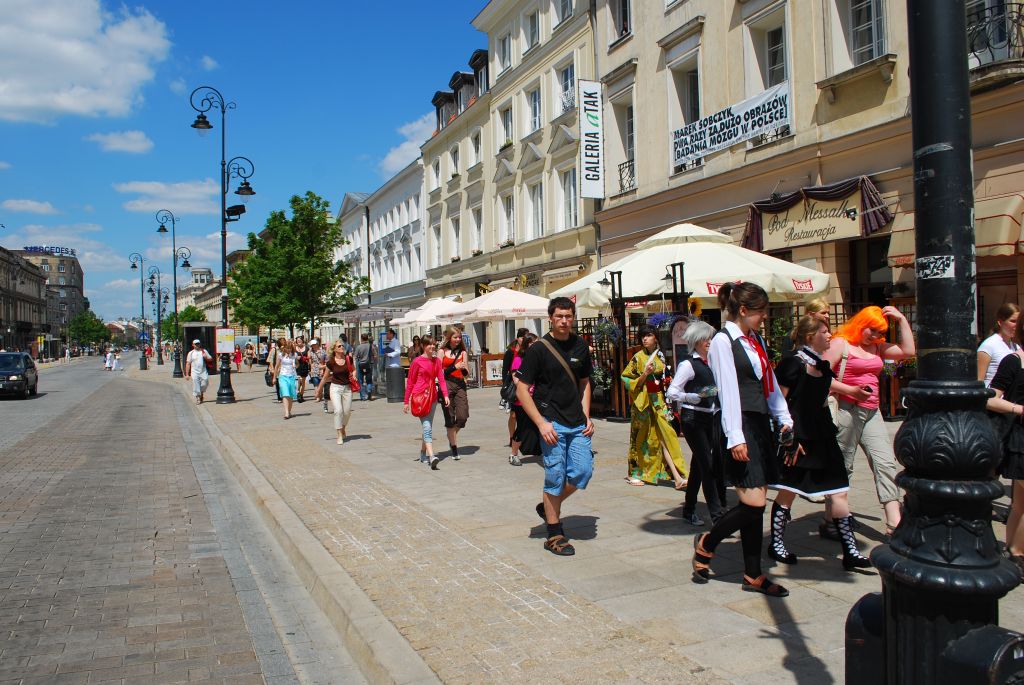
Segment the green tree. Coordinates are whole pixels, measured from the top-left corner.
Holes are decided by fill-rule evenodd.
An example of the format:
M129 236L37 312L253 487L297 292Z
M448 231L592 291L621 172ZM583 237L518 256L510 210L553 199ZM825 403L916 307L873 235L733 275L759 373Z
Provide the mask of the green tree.
M181 323L206 321L205 312L194 305L189 305L180 311L178 315L179 327ZM175 338L175 327L174 323L173 312L171 312L168 317L161 322L162 339L166 341L173 341Z
M249 256L233 270L229 292L237 320L245 325L282 327L298 322L309 322L312 330L331 313L355 308L356 297L369 289L368 279L356 276L348 263L335 261L336 250L345 244L340 223L329 220L329 202L308 191L304 196L293 196L290 201L291 217L283 211L271 212L261 239L253 234L249 235Z
M102 321L90 310L85 310L73 318L68 326L71 339L81 344L96 344L110 340L110 332Z

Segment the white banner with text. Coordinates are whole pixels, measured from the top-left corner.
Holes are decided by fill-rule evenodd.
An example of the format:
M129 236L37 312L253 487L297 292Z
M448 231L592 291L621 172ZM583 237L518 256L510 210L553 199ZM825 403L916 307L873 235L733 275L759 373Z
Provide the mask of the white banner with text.
M580 198L605 198L604 179L604 132L602 112L602 83L595 81L578 80L579 128L580 132L579 151Z
M674 166L678 166L792 123L788 81L779 84L751 98L675 130L672 135L672 157Z

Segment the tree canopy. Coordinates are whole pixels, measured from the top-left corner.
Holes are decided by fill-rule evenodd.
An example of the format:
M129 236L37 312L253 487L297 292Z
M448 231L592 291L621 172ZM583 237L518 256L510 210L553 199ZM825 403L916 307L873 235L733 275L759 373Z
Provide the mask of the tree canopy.
M110 332L102 321L90 310L85 310L73 318L68 325L69 333L72 340L82 344L93 344L108 341L110 337Z
M248 237L249 256L232 270L229 286L229 295L237 322L250 326L264 325L277 328L307 322L314 327L330 313L354 308L356 296L369 290L368 280L353 274L349 264L335 260L336 250L346 243L339 223L329 219L329 203L312 192L306 192L304 196L293 196L290 201L291 217L282 210L271 212L261 237L251 232Z
M179 329L182 322L197 322L206 320L205 312L194 305L189 305L178 312ZM162 339L166 341L173 341L175 338L175 326L172 312L168 317L161 322Z

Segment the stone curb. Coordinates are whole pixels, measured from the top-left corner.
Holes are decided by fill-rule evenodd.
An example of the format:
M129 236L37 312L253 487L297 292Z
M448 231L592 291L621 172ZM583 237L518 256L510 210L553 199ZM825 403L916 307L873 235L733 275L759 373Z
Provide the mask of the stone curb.
M193 404L211 438L220 448L228 466L246 493L255 504L314 601L335 628L363 675L373 684L420 685L441 683L439 679L396 628L340 566L267 480L241 447L220 429L208 411L201 411ZM185 393L192 399L188 388Z

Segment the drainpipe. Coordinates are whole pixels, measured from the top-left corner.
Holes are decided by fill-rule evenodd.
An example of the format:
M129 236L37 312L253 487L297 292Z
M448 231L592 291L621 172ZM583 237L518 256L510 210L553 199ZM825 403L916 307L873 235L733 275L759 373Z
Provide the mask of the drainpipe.
M366 271L368 284L370 288L367 294L367 302L368 306L372 304L372 288L370 262L370 253L369 249L370 245L370 214L369 205L364 205L364 216L366 224L366 238L365 243L366 261L367 267Z

